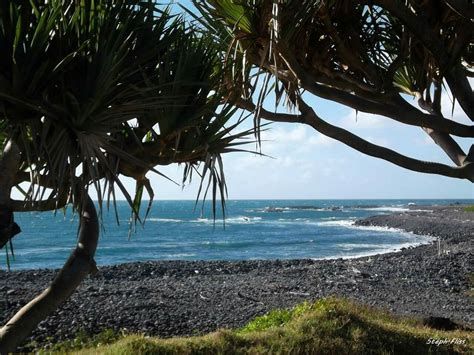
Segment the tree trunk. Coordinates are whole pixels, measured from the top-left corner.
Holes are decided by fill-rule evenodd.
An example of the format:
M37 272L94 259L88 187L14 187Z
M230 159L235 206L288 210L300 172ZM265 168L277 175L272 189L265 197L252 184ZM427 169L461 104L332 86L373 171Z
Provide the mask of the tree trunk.
M50 286L38 296L18 311L12 319L4 326L0 330L0 354L3 354L15 351L16 347L35 329L37 325L49 315L56 310L59 305L66 301L88 274L96 270L94 259L93 259L98 242L99 230L98 220L96 210L93 202L88 195L81 212L79 236L77 246Z
M12 141L8 141L5 145L2 154L0 158L0 205L5 206L9 204L10 200L10 196L12 187L15 183L15 179L16 175L20 162L21 154L19 149L17 145Z
M13 221L13 214L9 205L11 201L10 198L12 188L15 184L15 179L18 168L20 164L21 154L17 145L11 140L5 144L0 160L0 249L8 243L13 236L19 232L19 228Z

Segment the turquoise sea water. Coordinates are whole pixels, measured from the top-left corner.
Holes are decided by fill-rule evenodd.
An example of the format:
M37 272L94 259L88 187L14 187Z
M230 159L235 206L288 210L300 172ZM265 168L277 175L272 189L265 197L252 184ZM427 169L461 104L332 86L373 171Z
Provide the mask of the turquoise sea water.
M151 212L144 226L139 226L128 240L130 210L125 202L118 203L120 225L117 225L114 212L105 210L103 216L103 226L96 258L98 265L108 265L134 261L157 260L231 260L254 259L327 258L354 257L398 250L403 247L430 242L430 238L385 228L373 227L356 227L351 224L356 219L378 214L405 211L410 204L422 205L460 203L474 203L474 200L232 200L227 202L225 229L219 215L214 225L210 207L206 206L202 215L200 206L194 211L194 201L155 201ZM75 244L78 219L69 212L65 213L17 213L16 220L23 230L14 240L15 259L11 263L11 270L37 268L54 268L61 267ZM7 268L3 249L0 258L0 268Z

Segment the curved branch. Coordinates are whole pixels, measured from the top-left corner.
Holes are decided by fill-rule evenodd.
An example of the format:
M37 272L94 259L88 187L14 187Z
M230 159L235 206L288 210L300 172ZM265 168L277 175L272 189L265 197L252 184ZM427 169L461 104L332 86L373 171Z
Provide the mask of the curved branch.
M463 69L458 66L456 66L453 70L446 75L446 80L456 100L458 100L461 107L468 117L474 122L474 93L465 74Z
M270 121L278 122L297 123L302 123L300 115L280 113L274 113L264 109L265 108L260 108L260 117L266 119ZM250 112L256 112L257 108L255 104L248 100L238 99L235 103L236 106L242 109L244 109Z
M68 202L68 193L64 193L56 198L39 201L27 201L11 200L9 204L9 209L13 212L29 212L34 211L39 212L52 211L60 209L66 206Z
M14 212L22 212L37 211L41 212L55 210L62 208L68 203L68 190L64 188L58 191L55 191L57 187L49 176L45 175L37 175L34 180L34 184L38 184L43 187L53 189L52 193L48 199L39 201L29 201L9 200L8 207ZM16 173L14 185L17 185L23 182L27 182L31 183L31 177L29 173L24 171L19 171ZM57 192L56 197L52 196Z
M420 127L427 127L438 131L455 135L461 137L474 137L474 126L467 125L433 115L423 113L415 108L402 99L398 100L399 95L387 97L385 103L380 103L367 100L338 89L318 84L309 80L306 72L300 75L302 87L311 93L322 98L335 101L363 112L382 115L404 124ZM391 105L396 102L400 104L400 101L404 101L404 110L402 111L400 105Z
M451 134L462 137L474 137L474 126L465 125L445 118L441 118L436 115L425 114L415 108L402 99L399 94L395 95L387 95L379 100L375 101L357 96L336 88L323 85L317 83L317 79L312 76L312 74L302 68L298 62L291 53L282 44L279 47L281 57L295 74L297 78L292 78L299 80L302 88L319 97L337 102L353 108L357 110L369 113L382 115L402 123L414 126L430 128L437 131ZM279 80L289 80L287 76ZM400 110L402 106L405 110Z
M81 213L79 236L77 246L50 286L38 296L18 311L12 319L7 322L7 324L0 329L0 354L13 352L20 342L24 340L39 323L49 315L71 295L77 287L89 273L94 272L96 268L93 258L97 247L99 232L99 226L95 207L93 202L88 195Z
M461 64L455 64L452 58L442 44L443 40L432 29L423 16L417 16L412 12L400 1L388 0L375 0L376 3L399 18L432 54L438 63L442 73L446 74L446 79L451 90L459 102L464 111L470 119L474 121L474 97L473 92L466 77L463 73L463 69ZM460 1L451 1L450 5L458 8ZM472 26L470 22L465 22L470 25L467 31L472 30ZM449 72L446 71L454 64L454 69ZM429 128L437 129L434 126Z
M423 161L408 157L401 154L390 149L373 144L339 127L330 124L323 120L306 104L301 99L297 103L303 115L297 115L274 113L268 111L264 109L260 109L260 116L265 119L278 122L298 123L305 123L324 135L330 137L343 143L362 153L388 161L394 164L410 170L426 173L443 175L445 176L469 180L474 183L474 163L465 163L460 167L453 167L443 164ZM253 103L247 101L240 107L255 111L256 107Z
M437 145L441 147L448 156L456 165L460 166L464 165L466 158L467 157L465 153L456 141L452 137L447 134L435 131L431 129L427 128L422 128L431 138Z
M463 179L467 179L474 183L474 163L469 163L459 167L453 167L443 164L423 161L411 158L396 152L390 149L373 144L339 127L334 126L326 122L317 116L313 109L305 105L300 103L300 108L304 116L304 123L308 124L319 132L327 136L337 140L365 154L385 160L410 170L426 173L443 175L445 176Z

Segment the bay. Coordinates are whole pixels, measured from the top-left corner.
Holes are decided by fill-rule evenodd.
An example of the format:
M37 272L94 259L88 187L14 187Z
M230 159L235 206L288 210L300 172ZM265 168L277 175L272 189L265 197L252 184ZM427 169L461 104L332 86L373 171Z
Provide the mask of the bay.
M129 262L155 260L228 260L324 258L349 258L395 251L408 247L432 242L430 236L419 236L398 230L376 227L357 227L352 224L357 219L378 214L404 212L414 205L443 205L455 203L473 203L473 200L228 200L225 220L219 211L214 221L211 205L207 201L202 209L199 203L196 209L194 201L155 201L150 214L143 226L138 224L129 239L130 209L124 201L118 201L119 226L116 220L114 211L104 209L102 216L102 229L96 259L98 265L109 265ZM14 238L14 260L10 260L12 270L62 267L76 241L78 218L68 210L64 212L22 213L15 216L17 223L22 227L22 233ZM4 252L0 257L0 268L6 269L6 256Z

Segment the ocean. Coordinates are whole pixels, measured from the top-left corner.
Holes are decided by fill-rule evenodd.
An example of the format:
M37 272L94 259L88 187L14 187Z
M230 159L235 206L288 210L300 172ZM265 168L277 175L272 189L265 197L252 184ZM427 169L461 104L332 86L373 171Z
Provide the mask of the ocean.
M358 257L394 251L407 247L432 242L432 237L420 236L394 229L375 227L357 227L353 225L355 220L373 215L404 211L411 205L442 205L459 202L472 204L474 200L228 200L224 222L219 214L214 222L210 204L206 203L202 212L200 203L195 210L195 201L155 201L150 214L144 225L138 225L129 237L129 225L130 210L126 202L118 202L119 226L113 209L103 211L101 234L96 259L98 265L110 265L128 262L156 260L231 260L308 258L317 259ZM78 219L68 211L16 214L15 218L23 232L14 238L14 260L9 259L11 270L61 267L75 245ZM0 269L7 269L6 255L3 249L0 258Z

